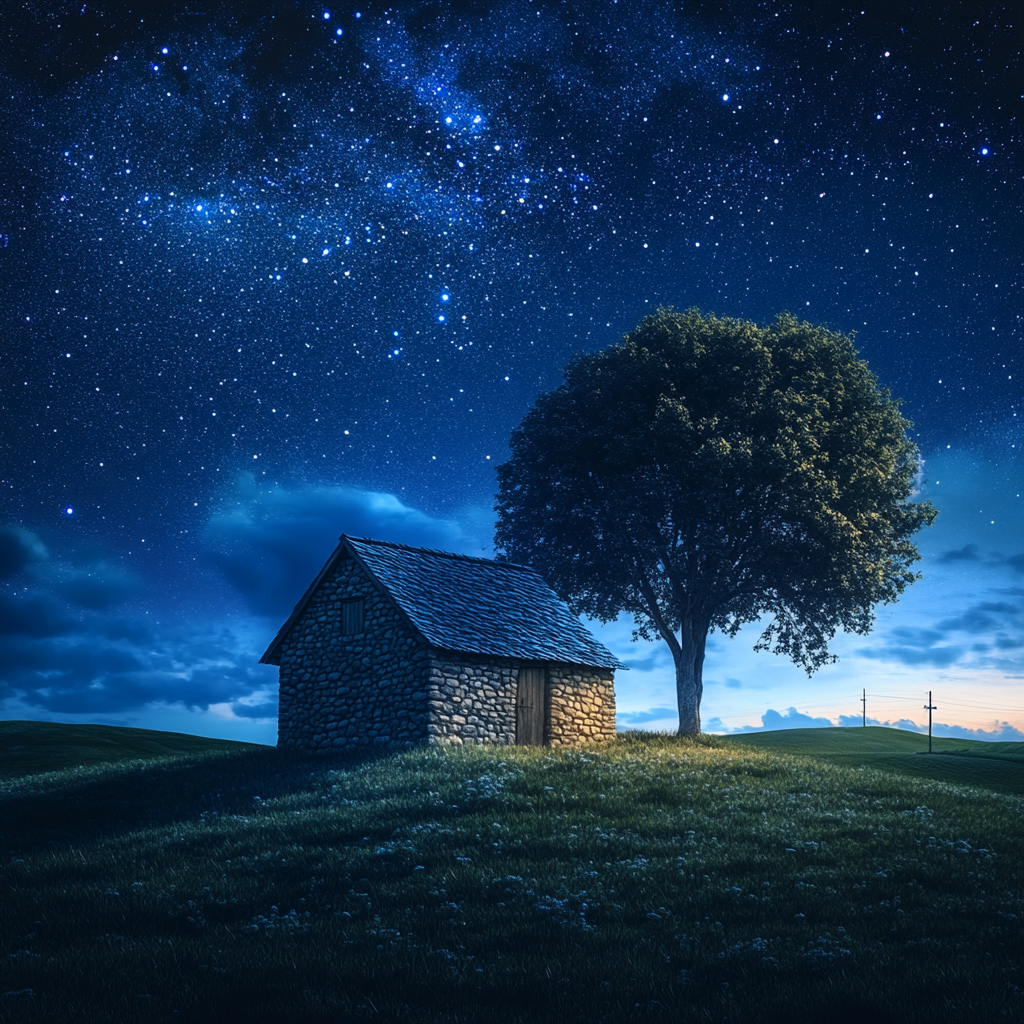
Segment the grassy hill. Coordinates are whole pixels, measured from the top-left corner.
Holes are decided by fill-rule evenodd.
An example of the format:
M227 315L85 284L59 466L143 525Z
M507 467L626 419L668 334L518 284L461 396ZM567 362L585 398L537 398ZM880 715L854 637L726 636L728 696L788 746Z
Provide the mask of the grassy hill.
M148 759L243 749L251 745L178 733L98 725L74 725L29 721L0 721L0 778L32 774L137 759Z
M402 1022L725 1021L1010 1021L1024 1018L1021 948L1024 895L1020 796L905 774L887 758L920 757L900 734L843 736L858 730L819 730L685 742L671 737L631 734L594 749L432 748L363 758L303 760L260 746L217 750L197 738L194 751L11 777L0 783L0 1019L12 1022Z
M958 784L976 785L1003 792L1024 795L1024 743L1004 742L995 743L947 738L933 738L933 753L928 755L928 737L916 733L881 727L854 728L780 730L753 734L734 735L722 738L727 745L737 745L826 760L831 764L868 767Z

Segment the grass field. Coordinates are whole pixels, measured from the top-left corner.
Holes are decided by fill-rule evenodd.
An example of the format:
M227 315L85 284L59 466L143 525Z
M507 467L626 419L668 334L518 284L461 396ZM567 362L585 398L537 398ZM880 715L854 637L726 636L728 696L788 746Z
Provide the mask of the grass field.
M1003 792L1024 795L1024 743L1002 742L995 743L947 738L933 738L933 754L929 757L927 735L881 727L862 728L803 729L736 735L722 738L725 743L820 759L837 765L870 767L916 777L960 784L975 785Z
M177 733L98 725L70 725L54 723L21 721L0 721L0 778L40 773L128 760L202 754L218 751L239 750L250 745Z
M259 747L214 748L213 741L159 734L107 735L112 760L100 764L94 733L79 734L91 756L74 757L75 739L39 733L62 760L48 765L24 726L0 789L0 1018L10 1022L293 1021L493 1022L600 1021L1007 1021L1024 1019L1024 860L1021 856L1023 798L1010 791L1021 760L1013 744L993 757L917 753L918 736L886 730L811 730L688 742L632 733L605 747L583 750L433 748L365 759L304 760ZM988 786L982 773L968 786L911 774L905 760L954 765L996 762L1012 774Z

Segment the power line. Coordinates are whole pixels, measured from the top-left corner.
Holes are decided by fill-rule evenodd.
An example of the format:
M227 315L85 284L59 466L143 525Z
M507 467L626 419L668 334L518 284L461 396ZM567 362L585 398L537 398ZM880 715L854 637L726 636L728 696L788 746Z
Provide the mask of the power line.
M962 707L980 708L980 709L1004 711L1024 713L1024 708L1014 708L974 702L962 702L954 700L947 700L946 703Z
M1024 708L1018 707L1010 707L975 701L966 702L948 698L945 703L959 707L1012 712L1024 713ZM893 700L906 702L916 706L916 700L920 698L913 694L894 695L872 693L872 699L879 700ZM855 698L861 702L866 694L862 693L862 697Z
M895 695L885 694L873 694L873 698L882 699L907 700L913 701L920 698L912 694Z
M889 702L887 714L902 713L909 718L918 708L915 698L909 694L900 695L890 694L872 694L872 699ZM978 702L970 702L958 701L954 699L946 702L956 708L969 709L983 714L993 712L1024 713L1024 709L1007 707ZM929 752L931 752L932 722L933 711L938 709L933 703L932 691L928 691L928 702L923 708L929 712L928 732L929 738ZM867 726L867 691L864 687L858 700L862 703L862 728Z

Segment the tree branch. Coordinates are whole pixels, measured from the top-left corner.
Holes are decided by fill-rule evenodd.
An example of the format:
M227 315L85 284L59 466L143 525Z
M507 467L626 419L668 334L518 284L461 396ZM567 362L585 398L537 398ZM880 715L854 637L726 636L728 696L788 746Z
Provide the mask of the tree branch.
M682 652L681 646L678 639L665 621L658 604L656 595L648 580L640 574L638 581L639 587L644 599L648 606L647 613L668 645L673 655L674 661L678 662Z

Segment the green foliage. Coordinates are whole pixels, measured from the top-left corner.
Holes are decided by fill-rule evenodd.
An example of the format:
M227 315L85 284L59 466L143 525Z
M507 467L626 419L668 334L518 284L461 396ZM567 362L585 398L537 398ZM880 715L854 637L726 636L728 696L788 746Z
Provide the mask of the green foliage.
M758 647L787 655L810 672L831 659L827 643L837 630L868 632L876 603L893 601L916 577L909 567L920 556L909 538L937 514L929 504L908 502L919 460L899 408L856 354L851 338L782 315L768 328L737 320L660 308L616 347L576 358L566 369L564 385L540 398L511 437L512 458L499 468L497 546L506 557L534 565L574 610L608 622L624 610L634 615L641 636L662 635L699 696L704 645L709 628L734 634L743 623L771 617Z
M19 1022L284 1021L676 1021L680 1020L989 1021L1021 1019L1024 982L1018 952L1024 901L1024 864L1018 854L1022 798L783 753L745 742L629 734L600 748L549 751L535 748L423 748L363 761L298 760L264 748L15 779L0 788L2 883L0 1016Z

